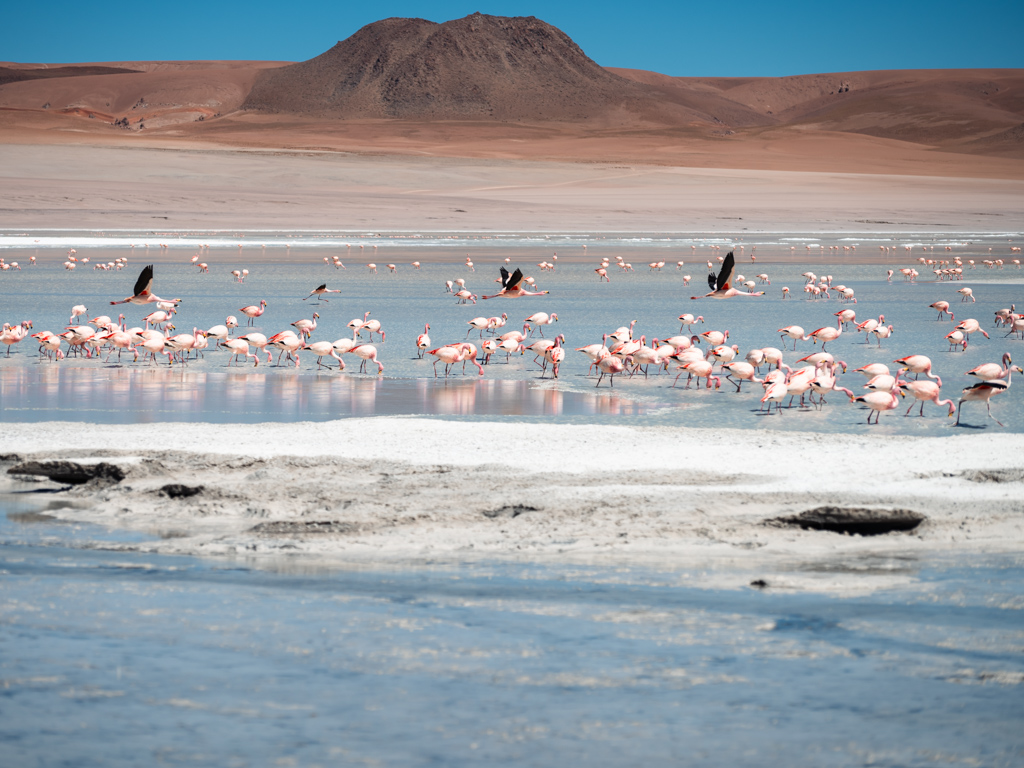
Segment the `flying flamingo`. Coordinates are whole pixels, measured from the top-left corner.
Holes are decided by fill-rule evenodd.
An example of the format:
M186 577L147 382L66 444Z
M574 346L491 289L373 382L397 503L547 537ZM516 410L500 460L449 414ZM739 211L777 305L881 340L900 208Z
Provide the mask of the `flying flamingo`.
M153 265L148 265L142 271L134 286L134 295L128 297L119 301L111 301L110 304L113 305L128 303L139 305L150 303L167 301L174 304L180 303L182 299L177 299L165 300L151 293L154 273Z
M691 299L709 298L720 299L730 298L736 296L763 296L765 292L742 292L732 286L735 270L735 262L733 252L730 251L724 259L721 269L717 277L713 273L708 275L708 281L711 291L703 296L692 296Z
M490 296L482 296L481 299L489 299L504 296L509 298L513 298L525 296L546 295L549 291L530 292L522 288L524 277L520 269L517 268L513 273L509 274L503 265L500 269L502 287L497 294Z
M324 294L331 293L341 293L340 289L328 289L325 282L316 288L306 297L302 300L304 301L316 294L318 302L322 300L326 302L329 299L322 298Z

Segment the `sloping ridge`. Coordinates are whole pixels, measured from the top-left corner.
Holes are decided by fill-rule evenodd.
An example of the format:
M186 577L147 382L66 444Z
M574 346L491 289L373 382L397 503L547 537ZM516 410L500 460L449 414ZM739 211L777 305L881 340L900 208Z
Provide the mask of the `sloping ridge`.
M534 17L497 17L478 13L440 24L421 19L390 18L368 25L317 58L260 74L243 107L249 110L347 118L520 119L577 119L595 116L630 102L656 102L646 86L616 76L595 63L562 31Z

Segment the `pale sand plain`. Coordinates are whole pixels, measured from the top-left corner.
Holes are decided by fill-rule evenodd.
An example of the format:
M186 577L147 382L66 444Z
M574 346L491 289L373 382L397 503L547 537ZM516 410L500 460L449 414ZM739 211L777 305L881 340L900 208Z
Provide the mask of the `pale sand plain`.
M974 178L949 167L950 176L684 167L610 162L578 163L447 157L373 156L345 153L194 147L190 149L0 143L0 229L7 231L50 229L134 229L160 232L274 230L317 230L367 232L667 232L719 233L766 232L1012 232L1024 229L1024 178ZM997 162L991 158L967 158L983 165ZM937 157L965 158L938 152Z

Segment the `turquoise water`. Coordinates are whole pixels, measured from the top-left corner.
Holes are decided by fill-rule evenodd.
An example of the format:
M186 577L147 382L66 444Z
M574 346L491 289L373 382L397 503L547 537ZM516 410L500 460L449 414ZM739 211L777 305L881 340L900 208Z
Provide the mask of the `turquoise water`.
M207 560L116 551L139 536L55 521L45 515L45 496L0 494L0 570L4 584L0 630L0 733L5 765L383 765L572 765L831 766L1020 765L1024 754L1018 714L1024 701L1021 608L1024 572L1017 557L929 562L885 558L871 567L913 578L909 586L846 598L756 590L739 581L731 590L692 587L693 563L673 573L650 573L641 568L539 566L507 561L351 568L301 560ZM864 573L865 562L829 562L829 568Z
M176 367L85 360L39 362L30 339L12 348L11 357L0 357L0 388L5 420L63 419L108 422L179 420L238 421L325 419L391 413L496 418L629 419L638 422L864 433L867 413L836 392L823 410L793 408L778 417L760 415L757 389L737 395L726 382L720 391L672 389L675 374L615 378L613 394L597 393L584 355L570 350L556 382L542 376L531 355L493 358L480 384L473 368L436 387L431 361L417 359L414 340L428 322L433 346L466 339L472 317L509 314L505 330L521 329L523 319L537 311L559 314L559 322L544 329L546 334L563 333L570 349L601 341L602 335L636 320L634 335L662 338L680 333L677 316L688 311L705 317L695 330L728 330L741 355L751 347L793 345L775 330L795 323L809 331L834 323L833 313L848 305L860 320L884 314L896 330L880 347L849 330L827 348L852 368L914 354L928 354L944 382L943 396L956 398L961 388L974 382L962 374L980 363L998 361L1005 350L1014 354L1022 344L991 324L994 311L1021 302L1024 272L1011 265L1005 237L956 245L955 255L980 261L1001 251L1008 264L1003 269L967 268L963 282L937 282L913 255L879 256L877 241L896 247L896 238L861 238L857 253L823 251L812 260L802 245L794 252L782 236L760 242L756 265L739 255L739 270L749 278L766 271L772 280L765 297L697 302L688 297L706 291L707 260L726 253L703 244L694 252L682 241L637 240L630 246L592 242L585 256L579 243L542 244L535 239L510 240L501 247L490 244L411 246L393 241L376 252L339 246L215 248L202 252L211 272L203 275L188 263L194 249L79 248L94 263L127 256L130 266L121 272L99 272L82 263L74 273L63 269L63 250L4 248L4 258L26 265L33 254L38 265L0 274L0 313L6 323L32 319L35 330L63 331L74 303L87 305L90 317L123 310L132 326L153 308L108 304L129 294L142 265L156 262L155 293L185 299L174 321L179 333L222 323L229 313L246 320L237 309L265 298L269 307L251 329L270 335L315 312L320 315L313 341L352 337L346 324L369 310L387 332L387 342L375 341L385 374L358 374L359 359L347 354L345 373L315 371L315 357L304 352L301 367L231 367L226 351L207 351L203 359ZM458 304L444 283L462 277L477 295L496 291L498 268L509 257L551 295ZM938 321L928 303L949 300L958 319L977 318L992 339L975 334L966 352L950 352L944 337L954 324ZM946 434L951 420L930 404L924 420L885 415L874 433ZM803 298L801 274L809 269L856 289L857 305ZM1019 388L993 400L993 411L1010 431L1024 430ZM964 428L999 428L985 416L984 404L969 403L964 410ZM916 266L923 272L916 285L885 278L889 267ZM342 291L326 303L301 299L322 282ZM593 271L601 254L611 257L611 283L600 283ZM819 348L807 340L783 358L790 364ZM864 378L847 372L840 384L860 392ZM324 254L339 254L348 268L342 271L323 263ZM960 303L957 288L971 286L978 302ZM616 254L633 263L635 273L622 272L613 265ZM534 268L560 250L555 272ZM229 271L245 267L251 271L244 283L235 283ZM948 258L940 238L928 257ZM663 271L649 271L648 261L666 260ZM468 252L474 260L475 272L459 261ZM379 266L375 275L363 265L372 258ZM388 274L385 263L396 263L398 273ZM782 286L790 287L790 299L782 299ZM468 339L480 343L477 330Z

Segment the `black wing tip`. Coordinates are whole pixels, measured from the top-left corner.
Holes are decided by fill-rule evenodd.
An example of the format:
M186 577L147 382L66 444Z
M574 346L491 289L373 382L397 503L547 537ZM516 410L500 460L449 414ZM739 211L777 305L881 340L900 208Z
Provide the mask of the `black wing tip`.
M315 290L322 290L326 289L326 283L322 284Z

